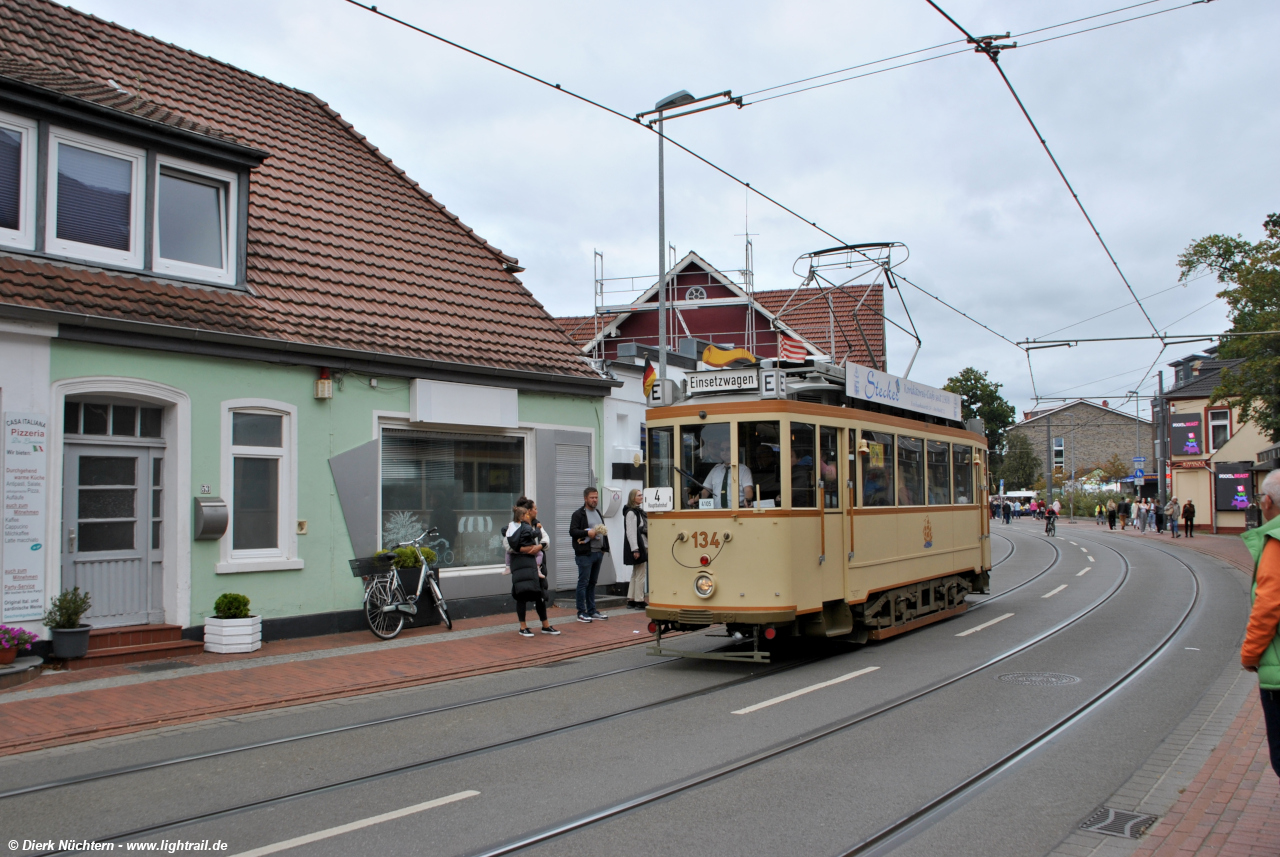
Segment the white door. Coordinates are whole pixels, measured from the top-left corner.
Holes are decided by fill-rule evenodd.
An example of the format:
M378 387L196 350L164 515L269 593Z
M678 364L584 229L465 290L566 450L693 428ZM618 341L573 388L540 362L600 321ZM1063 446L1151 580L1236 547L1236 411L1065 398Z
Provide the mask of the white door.
M589 445L567 444L555 444L556 467L555 472L556 515L555 530L558 537L563 533L563 549L555 550L555 583L558 590L570 590L576 588L578 574L571 543L568 534L572 514L583 505L582 491L591 483L590 450Z

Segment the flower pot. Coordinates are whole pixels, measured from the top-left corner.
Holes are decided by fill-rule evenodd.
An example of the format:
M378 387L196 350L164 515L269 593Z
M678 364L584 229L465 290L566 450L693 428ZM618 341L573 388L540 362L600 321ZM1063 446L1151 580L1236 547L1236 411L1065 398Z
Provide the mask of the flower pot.
M81 624L77 628L71 629L51 628L52 656L61 659L71 659L84 657L88 650L91 625Z
M15 661L18 650L16 646L12 647L0 648L0 666L11 664Z
M243 653L255 651L261 647L261 616L251 616L246 618L230 619L206 618L204 628L204 651L217 653Z

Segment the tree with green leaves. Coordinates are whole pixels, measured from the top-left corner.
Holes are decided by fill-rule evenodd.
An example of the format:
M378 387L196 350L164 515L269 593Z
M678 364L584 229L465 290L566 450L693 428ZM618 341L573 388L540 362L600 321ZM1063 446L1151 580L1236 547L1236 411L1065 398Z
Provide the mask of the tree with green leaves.
M1030 489L1042 475L1043 467L1041 459L1035 454L1031 441L1021 432L1012 432L1007 435L1005 454L996 474L997 479L1004 479L1006 491Z
M1194 272L1204 269L1216 274L1218 281L1228 287L1217 295L1227 301L1233 333L1280 330L1280 214L1273 213L1264 220L1265 237L1257 243L1248 242L1241 236L1211 235L1192 243L1179 257L1180 279L1186 281ZM1225 337L1217 355L1223 359L1243 359L1243 363L1222 372L1220 384L1212 394L1212 403L1224 402L1239 408L1241 421L1253 423L1274 442L1280 442L1280 335Z
M984 422L989 451L997 456L1003 451L1006 432L1016 419L1016 408L999 394L1002 384L988 380L987 373L968 366L956 376L948 379L943 389L962 396L962 419L981 418Z

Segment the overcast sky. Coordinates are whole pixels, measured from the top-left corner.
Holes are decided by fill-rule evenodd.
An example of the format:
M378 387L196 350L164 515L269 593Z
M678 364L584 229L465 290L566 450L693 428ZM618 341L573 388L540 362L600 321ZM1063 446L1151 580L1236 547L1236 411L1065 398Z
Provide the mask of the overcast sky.
M1060 333L1080 337L1143 335L1151 331L987 58L965 53L736 109L725 108L667 123L668 134L850 243L896 239L911 249L900 272L1016 341L1049 332L1129 302L1123 309ZM522 261L526 286L556 315L587 314L592 309L592 250L603 252L607 276L656 275L656 140L641 128L338 0L77 0L74 7L321 96L481 236ZM1217 333L1228 326L1212 277L1177 287L1176 256L1193 240L1218 231L1258 240L1264 216L1280 209L1279 4L1272 0L1213 0L1134 22L1006 52L999 60L1140 297L1159 328L1174 333ZM841 2L432 2L381 0L378 8L631 115L674 91L744 93L954 40L958 33L922 0L845 0ZM667 241L729 271L742 267L744 222L750 217L757 289L796 286L795 258L835 242L682 153L666 149ZM967 365L989 372L1019 408L1030 406L1032 388L1025 354L907 287L906 299L924 343L910 377L937 386ZM1158 355L1159 344L1135 341L1032 352L1038 393L1101 395L1122 401ZM943 8L975 34L1029 31L1129 5L1121 0L948 0ZM1020 39L1026 42L1180 5L1186 0L1159 0L1125 12ZM889 370L903 372L914 343L890 335ZM1156 368L1197 347L1174 346Z

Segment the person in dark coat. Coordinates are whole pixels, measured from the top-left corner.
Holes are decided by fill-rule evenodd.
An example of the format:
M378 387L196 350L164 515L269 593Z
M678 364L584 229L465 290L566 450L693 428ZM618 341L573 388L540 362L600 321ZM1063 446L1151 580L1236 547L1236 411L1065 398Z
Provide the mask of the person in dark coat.
M1194 533L1194 521L1196 513L1193 501L1189 500L1184 505L1182 509L1182 518L1184 526L1184 533L1186 537L1192 537Z
M529 523L533 516L530 506L518 505L513 508L513 527L508 529L506 539L511 552L510 561L512 584L512 597L516 602L520 636L530 638L535 634L527 627L526 616L528 604L532 602L542 623L542 634L559 635L559 631L551 626L548 620L546 604L542 583L543 573L538 566L537 555L542 551L541 534Z
M596 609L595 591L604 554L610 550L606 527L598 510L599 494L597 488L589 487L583 491L584 505L572 513L569 530L578 570L576 597L577 619L581 622L603 621L609 618Z
M647 533L648 529L647 514L642 505L643 493L642 489L637 488L630 491L624 513L624 540L623 563L632 567L632 574L628 594L627 606L632 609L644 609L647 605L647 570L648 548Z

